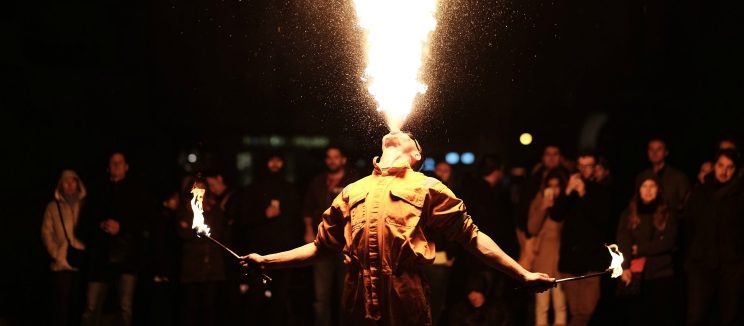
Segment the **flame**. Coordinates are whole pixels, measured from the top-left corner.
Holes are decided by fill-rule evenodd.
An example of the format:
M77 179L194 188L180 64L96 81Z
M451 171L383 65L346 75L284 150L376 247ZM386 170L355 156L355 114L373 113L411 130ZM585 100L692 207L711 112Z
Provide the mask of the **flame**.
M419 73L430 35L437 25L435 17L437 6L437 0L354 0L359 26L365 30L367 65L362 79L367 82L368 92L375 97L379 110L384 112L391 131L399 130L412 108L416 95L425 93L428 87L419 80Z
M210 236L210 230L208 226L203 222L205 222L203 214L203 200L205 192L205 189L194 187L191 191L193 197L191 201L191 205L194 216L192 224L192 229L196 230L197 234L203 235Z
M618 246L616 244L612 244L607 246L609 252L612 257L612 260L608 270L612 270L611 278L616 278L622 275L623 271L622 264L624 260L623 255L619 250Z

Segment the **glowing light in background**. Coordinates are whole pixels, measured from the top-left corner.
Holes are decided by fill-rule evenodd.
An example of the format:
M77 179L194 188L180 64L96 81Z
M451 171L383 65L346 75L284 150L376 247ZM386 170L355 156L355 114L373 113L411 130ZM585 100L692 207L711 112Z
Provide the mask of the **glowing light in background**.
M354 0L354 3L359 25L365 31L366 41L365 45L367 66L362 79L366 81L369 93L374 97L378 105L378 110L385 113L389 129L393 131L400 129L413 106L416 95L425 93L428 87L419 80L420 72L430 35L437 25L435 17L437 6L437 0Z
M464 152L460 157L460 161L465 165L470 165L474 163L475 161L475 157L474 153L470 152Z
M188 162L193 163L195 163L196 162L198 158L196 154L192 153L189 153L187 157Z
M424 160L422 164L422 170L425 171L434 171L436 163L434 159L429 157Z
M459 163L460 159L460 155L456 152L450 152L445 155L445 160L448 164L453 165L455 165Z
M531 144L533 140L533 138L531 134L527 133L522 133L519 138L519 140L521 144L526 146Z

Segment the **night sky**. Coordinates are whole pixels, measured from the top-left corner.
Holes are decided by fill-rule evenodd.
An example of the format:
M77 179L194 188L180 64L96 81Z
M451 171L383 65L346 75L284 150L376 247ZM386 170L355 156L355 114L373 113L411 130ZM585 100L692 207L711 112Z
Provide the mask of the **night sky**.
M86 179L103 177L108 153L117 148L128 152L134 173L155 188L180 177L179 154L197 147L230 161L244 135L325 135L352 148L352 157L367 159L377 154L379 139L387 130L360 78L363 68L361 31L356 27L351 1L301 0L290 2L260 0L156 1L19 1L3 10L3 63L6 79L2 108L5 171L10 201L3 218L14 234L3 238L3 253L18 269L7 271L12 282L25 269L44 268L35 252L41 248L37 229L61 168L75 168ZM499 153L511 163L535 163L544 144L559 143L570 154L590 144L609 158L617 179L628 178L645 166L645 140L653 134L668 138L672 152L669 160L693 176L701 161L711 155L715 140L725 135L742 135L744 73L743 12L741 2L692 0L570 1L513 1L440 0L439 24L434 34L425 79L429 87L405 127L419 135L426 150L436 156L450 150ZM517 144L518 134L531 131L537 141L528 148ZM21 246L34 254L22 255ZM596 128L588 139L581 136Z

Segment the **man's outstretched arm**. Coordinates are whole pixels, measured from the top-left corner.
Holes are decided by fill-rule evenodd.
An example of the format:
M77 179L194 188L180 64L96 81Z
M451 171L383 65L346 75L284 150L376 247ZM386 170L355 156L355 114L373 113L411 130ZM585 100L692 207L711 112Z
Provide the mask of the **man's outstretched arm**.
M475 244L467 249L491 267L497 269L518 280L527 286L535 286L549 288L553 286L554 279L543 273L534 273L527 270L520 265L512 258L508 255L485 233L479 232L475 240Z
M344 231L345 222L343 217L348 215L347 201L348 196L343 196L343 194L339 194L330 207L323 214L322 221L318 227L317 235L314 241L291 250L267 255L264 256L254 253L241 257L241 265L246 268L257 267L269 269L286 268L311 265L319 261L332 257L342 250L345 244Z
M248 268L257 267L268 269L288 268L306 266L310 265L334 255L331 251L323 248L314 242L312 242L291 250L262 256L254 253L241 257L241 266Z

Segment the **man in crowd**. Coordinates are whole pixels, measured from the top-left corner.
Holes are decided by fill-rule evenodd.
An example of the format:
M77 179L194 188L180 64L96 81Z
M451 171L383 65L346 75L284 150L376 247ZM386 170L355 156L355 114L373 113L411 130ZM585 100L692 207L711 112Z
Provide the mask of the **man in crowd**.
M635 184L640 184L642 176L646 175L650 172L654 173L661 179L662 195L672 210L672 213L676 214L680 212L690 189L690 184L686 175L667 163L666 159L669 155L669 151L666 142L660 138L653 138L648 141L647 151L648 159L652 166L638 174Z
M304 238L306 243L312 243L316 237L316 227L321 221L321 217L323 212L346 186L356 180L356 176L346 167L347 158L339 146L330 146L326 148L324 160L326 171L313 179L310 184L303 206L303 218L305 226L305 233ZM333 325L333 294L334 288L341 290L344 271L344 267L341 256L336 259L332 259L317 263L313 267L315 291L314 309L316 326L328 326Z
M596 156L588 151L578 155L577 165L579 172L571 175L563 195L556 199L553 208L553 219L558 222L564 222L561 238L560 256L558 269L562 277L571 277L604 270L609 266L610 260L605 244L605 238L611 207L611 200L609 192L605 186L597 183L594 178L594 168L597 162ZM593 314L600 296L600 278L589 278L580 281L563 283L563 287L571 315L570 325L587 325Z
M129 166L123 152L114 152L109 159L108 169L109 177L89 198L89 209L83 226L88 239L87 243L91 258L89 268L89 282L87 288L87 300L82 320L83 325L99 325L107 295L111 286L116 284L117 304L117 318L122 325L132 324L134 294L137 280L137 274L140 270L143 256L142 245L146 223L153 218L156 205L146 194L144 189L127 177Z

